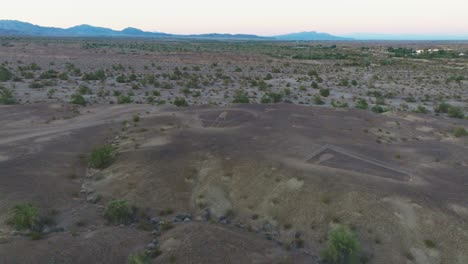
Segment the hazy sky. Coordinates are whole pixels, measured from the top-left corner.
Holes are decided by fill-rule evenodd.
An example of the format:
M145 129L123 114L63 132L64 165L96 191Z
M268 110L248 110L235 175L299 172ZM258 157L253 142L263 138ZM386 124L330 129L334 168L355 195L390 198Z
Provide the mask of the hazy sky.
M46 26L68 27L80 24L88 24L119 29L129 26L140 28L144 30L177 33L208 33L212 32L229 33L248 33L266 35L312 30L337 34L343 34L363 32L386 33L447 34L468 34L468 0L324 0L230 0L135 0L129 1L117 0L5 0L0 9L0 19L15 19Z

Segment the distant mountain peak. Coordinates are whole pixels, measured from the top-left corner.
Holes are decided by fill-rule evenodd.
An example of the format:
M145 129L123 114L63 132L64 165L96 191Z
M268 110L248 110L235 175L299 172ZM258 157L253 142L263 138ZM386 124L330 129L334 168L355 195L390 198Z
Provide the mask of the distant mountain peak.
M128 27L120 31L102 27L97 27L87 24L83 24L64 29L63 28L45 27L40 26L25 22L14 20L0 20L0 35L42 36L65 37L134 37L155 38L160 37L183 38L210 39L227 39L250 40L273 40L296 41L331 40L347 40L351 39L334 36L326 33L321 33L314 31L309 31L269 37L263 37L251 34L227 34L221 33L199 34L180 35L154 32L149 32L133 27Z
M327 33L323 33L314 31L305 31L301 32L293 33L282 35L275 36L273 37L279 40L300 41L317 41L324 40L322 41L331 40L352 40L352 38L348 38L335 36Z

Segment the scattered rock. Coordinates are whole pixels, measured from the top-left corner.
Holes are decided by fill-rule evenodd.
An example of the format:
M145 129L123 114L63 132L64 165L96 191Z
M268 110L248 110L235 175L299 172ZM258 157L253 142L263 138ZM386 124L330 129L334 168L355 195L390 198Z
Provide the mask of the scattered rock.
M86 201L89 203L96 204L100 199L100 195L96 194L97 193L93 193L88 195L87 194Z
M155 244L151 242L152 243L147 244L146 247L148 249L155 249L157 247L156 244Z

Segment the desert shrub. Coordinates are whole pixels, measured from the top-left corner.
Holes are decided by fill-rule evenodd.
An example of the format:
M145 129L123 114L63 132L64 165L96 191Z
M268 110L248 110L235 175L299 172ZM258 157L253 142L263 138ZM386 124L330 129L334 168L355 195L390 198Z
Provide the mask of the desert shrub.
M88 158L88 161L89 167L98 169L102 169L107 167L113 162L114 156L114 148L110 145L104 145L93 149L91 153Z
M347 79L341 79L338 85L341 86L349 86L349 80Z
M368 105L367 101L365 99L361 98L359 99L358 99L355 106L356 108L365 110L368 109L369 106Z
M464 130L466 129L462 127L458 127L454 128L452 132L455 137L461 137L468 136L468 131Z
M40 82L35 81L31 83L30 83L29 87L32 88L36 88L34 89L39 88L43 88L44 86L44 84Z
M5 67L4 66L0 66L0 81L4 82L7 81L11 80L13 78L13 74Z
M84 85L80 85L78 91L80 94L84 95L88 94L92 94L92 91L88 86Z
M462 119L464 118L464 114L462 109L461 107L451 106L448 109L448 116L454 118L458 118Z
M13 216L11 220L12 223L16 229L21 230L28 229L32 228L34 224L35 224L39 217L39 209L33 205L29 203L22 203L14 206L12 212L13 210Z
M126 83L127 81L127 79L125 75L121 74L122 75L117 76L116 81L119 83Z
M330 90L326 88L322 88L318 91L320 91L320 95L324 97L328 97L330 94Z
M233 103L249 103L248 93L246 91L242 90L237 90L234 97Z
M261 99L262 100L260 100L262 104L267 104L272 103L272 99L266 94L264 94Z
M348 103L346 101L332 100L331 103L332 106L338 108L345 108L349 107Z
M281 102L282 98L283 98L283 94L279 93L270 92L269 94L268 92L268 95L271 99L273 103L276 103Z
M329 234L327 246L324 251L322 251L321 255L324 262L330 264L345 264L360 263L360 258L361 252L360 245L354 233L346 227L340 226L335 229Z
M353 86L357 86L358 84L358 82L356 80L352 80L351 83Z
M0 87L0 104L10 105L16 103L16 100L12 91L8 89Z
M58 73L54 70L48 70L40 74L39 78L42 79L54 79L58 77Z
M423 114L427 114L429 112L427 108L421 105L418 105L416 109L415 108L414 112Z
M311 87L315 89L318 89L319 87L318 83L314 81L311 83Z
M81 94L77 93L72 95L71 94L71 99L70 103L84 106L85 104L86 106L86 101L84 97Z
M63 72L59 74L58 77L60 80L64 80L65 81L69 79L68 74L65 72Z
M127 260L127 264L150 264L151 262L151 257L146 253L140 253L138 254L134 254L129 256Z
M177 97L176 99L175 97L174 104L175 105L178 107L186 107L188 106L188 102L184 99L186 98L181 97Z
M99 80L103 81L107 78L106 77L104 70L100 69L94 72L84 73L82 77L83 80Z
M320 95L316 94L313 99L314 103L317 105L322 105L326 103L322 100L322 99Z
M383 107L379 105L376 105L372 107L371 110L372 111L375 113L383 113L387 111L388 110Z
M431 240L427 239L425 240L424 241L424 245L425 243L426 247L431 248L435 248L436 246L435 242Z
M125 104L130 103L132 102L132 98L130 96L120 95L117 98L117 103L120 104Z
M451 105L445 102L441 102L436 108L435 106L435 112L438 113L448 113L449 108Z
M376 97L376 104L379 105L385 105L385 101L384 97L380 96Z
M127 224L131 222L133 218L133 213L127 201L122 199L118 199L110 201L107 205L104 212L104 216L110 223L119 224Z

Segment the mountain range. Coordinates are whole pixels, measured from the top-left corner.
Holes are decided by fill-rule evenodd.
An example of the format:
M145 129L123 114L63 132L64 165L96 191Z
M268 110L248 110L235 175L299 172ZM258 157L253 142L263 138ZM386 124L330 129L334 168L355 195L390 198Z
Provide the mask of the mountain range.
M157 32L150 32L141 30L137 28L128 27L122 30L116 30L88 25L80 25L68 28L44 27L25 22L13 20L0 20L0 36L33 36L56 37L131 37L154 38L180 38L203 39L230 39L253 40L272 40L295 41L331 40L352 40L352 38L334 36L330 34L317 32L313 31L288 34L284 35L272 36L267 37L247 34L222 34L218 33L204 34L181 35Z
M391 34L369 33L359 33L337 36L326 33L311 31L272 36L261 36L250 34L223 34L219 33L183 35L157 32L142 31L141 29L129 27L122 30L115 30L107 28L88 25L80 25L68 28L46 27L40 26L25 22L14 20L0 20L0 36L32 36L55 37L106 37L133 38L137 37L144 38L204 39L225 39L248 40L291 41L338 41L361 40L468 40L468 34L452 35L441 35L434 34L430 35L414 34Z

